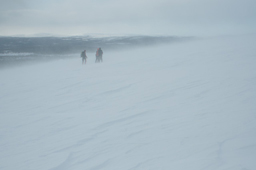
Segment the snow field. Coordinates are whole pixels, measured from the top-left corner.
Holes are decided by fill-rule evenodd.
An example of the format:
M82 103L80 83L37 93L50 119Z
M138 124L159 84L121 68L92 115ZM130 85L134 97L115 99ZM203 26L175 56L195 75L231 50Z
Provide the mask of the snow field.
M103 63L94 64L94 54L87 54L88 59L87 65L82 65L79 54L70 59L60 60L8 69L0 70L0 169L7 170L32 170L36 169L61 170L97 170L101 169L108 170L157 170L161 169L194 170L252 170L256 168L255 158L256 154L256 105L256 74L255 65L256 61L255 36L238 36L236 37L219 37L154 47L112 52L104 51Z

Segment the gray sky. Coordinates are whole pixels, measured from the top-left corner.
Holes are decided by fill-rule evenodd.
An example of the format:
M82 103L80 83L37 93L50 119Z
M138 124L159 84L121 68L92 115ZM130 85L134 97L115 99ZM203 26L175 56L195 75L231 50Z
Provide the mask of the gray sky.
M1 4L0 9L0 35L26 35L46 33L60 35L80 35L96 33L103 34L135 34L158 35L210 35L256 33L256 0L0 0Z

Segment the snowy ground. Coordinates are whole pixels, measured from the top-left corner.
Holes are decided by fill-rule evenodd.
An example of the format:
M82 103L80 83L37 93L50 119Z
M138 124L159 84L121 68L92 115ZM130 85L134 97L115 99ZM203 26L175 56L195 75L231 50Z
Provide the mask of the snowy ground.
M235 37L219 37L201 40L133 50L104 53L104 63L94 64L94 54L88 54L89 59L87 65L82 65L78 54L76 58L41 63L8 69L0 70L0 170L169 170L256 170L256 49L256 36L237 36Z

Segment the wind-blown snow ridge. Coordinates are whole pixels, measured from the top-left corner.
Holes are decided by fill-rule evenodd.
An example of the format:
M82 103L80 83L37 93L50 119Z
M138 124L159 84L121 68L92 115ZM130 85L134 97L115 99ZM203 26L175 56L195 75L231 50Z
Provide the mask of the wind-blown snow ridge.
M47 63L40 63L7 69L0 71L0 169L7 170L79 170L83 169L90 170L148 170L169 169L186 170L254 170L256 166L255 160L256 154L256 119L255 112L256 92L255 88L256 80L256 73L255 66L256 60L255 37L244 36L216 38L123 51L104 52L103 63L95 63L94 53L88 53L88 63L82 66L80 57L52 61Z

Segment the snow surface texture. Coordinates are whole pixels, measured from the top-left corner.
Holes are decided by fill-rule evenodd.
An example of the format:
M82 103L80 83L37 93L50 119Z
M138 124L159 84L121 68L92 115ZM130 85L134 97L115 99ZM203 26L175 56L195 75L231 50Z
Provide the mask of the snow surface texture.
M87 54L89 58L86 65L82 65L79 53L76 58L54 61L9 69L0 70L0 170L7 170L174 170L256 170L256 164L256 57L256 36L239 36L208 39L133 50L104 53L103 58L104 62L95 64L94 54Z

